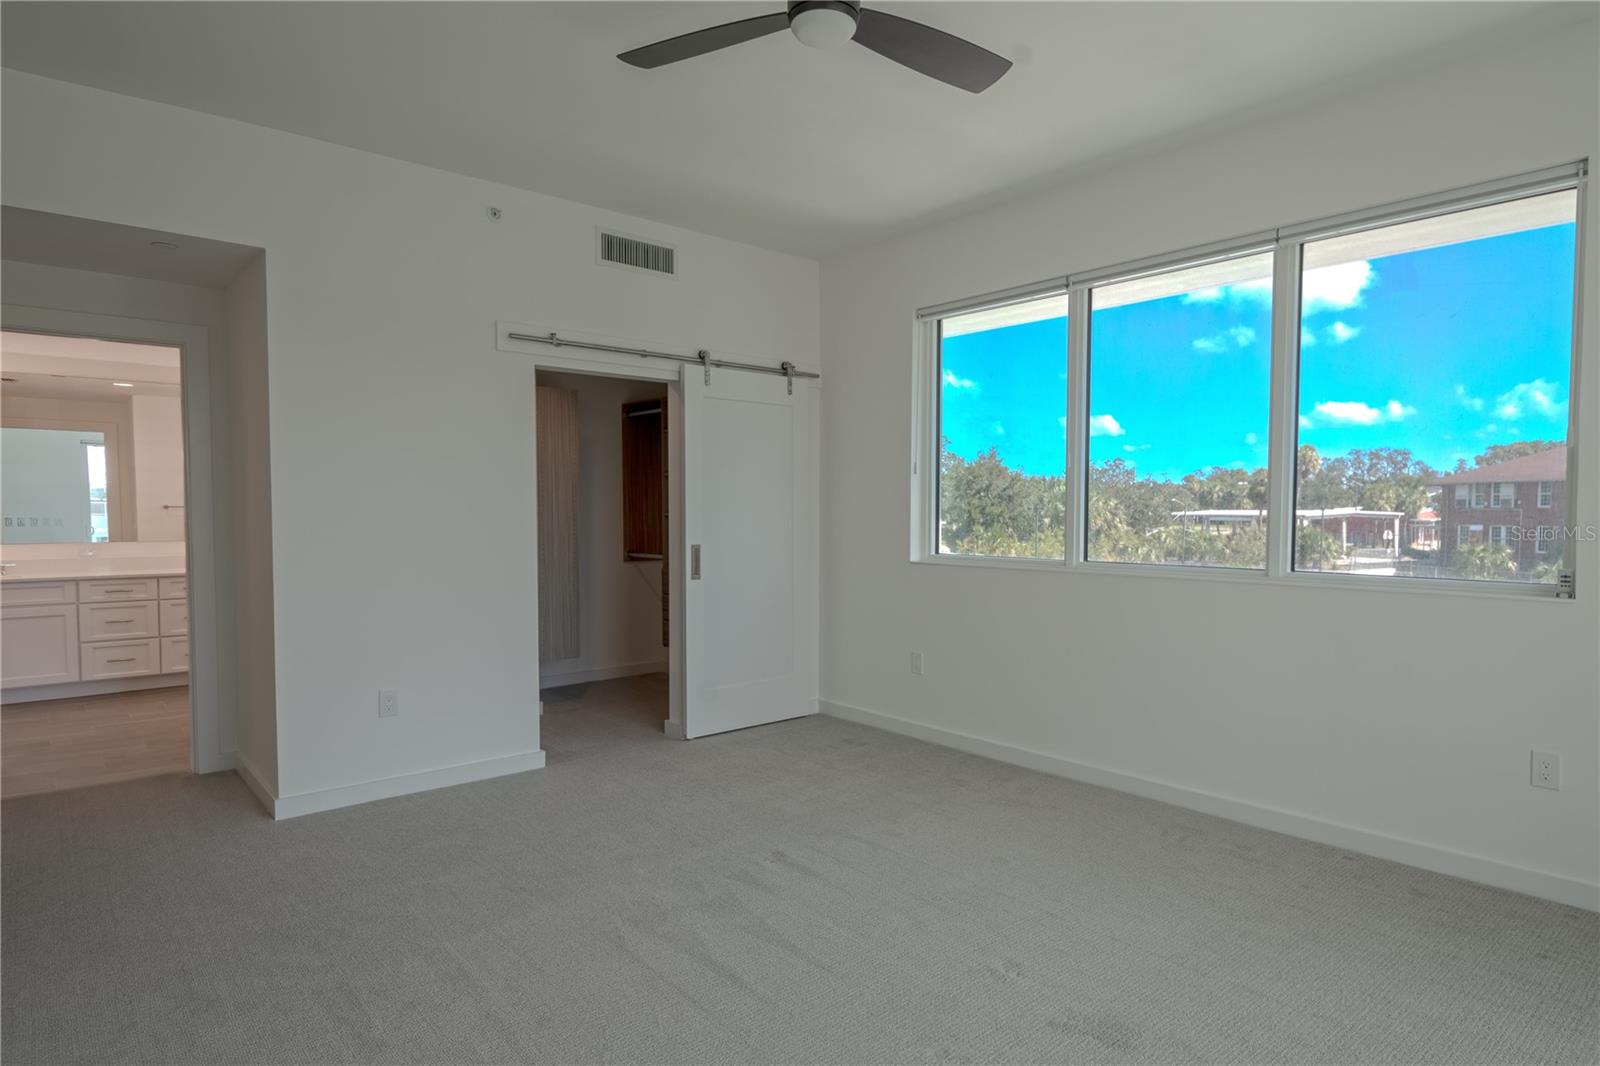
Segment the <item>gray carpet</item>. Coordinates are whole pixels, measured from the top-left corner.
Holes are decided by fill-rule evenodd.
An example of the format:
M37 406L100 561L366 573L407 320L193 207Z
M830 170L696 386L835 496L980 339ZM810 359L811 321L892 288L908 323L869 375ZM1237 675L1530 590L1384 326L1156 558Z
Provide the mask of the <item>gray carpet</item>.
M1600 920L1593 914L1453 880L819 717L684 744L661 737L639 700L663 691L658 678L604 683L547 698L547 770L272 824L233 775L159 779L6 802L3 813L3 1054L5 1062L182 1062L1595 1062L1600 1039Z

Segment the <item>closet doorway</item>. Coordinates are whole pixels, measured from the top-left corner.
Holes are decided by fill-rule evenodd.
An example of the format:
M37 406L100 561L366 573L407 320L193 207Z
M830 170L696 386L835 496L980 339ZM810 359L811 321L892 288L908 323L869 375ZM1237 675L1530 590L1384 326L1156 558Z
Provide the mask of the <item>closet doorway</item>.
M669 433L671 386L668 382L540 369L536 380L539 642L543 745L554 754L604 743L644 729L660 735L671 716L672 666L672 572L669 550L672 504Z

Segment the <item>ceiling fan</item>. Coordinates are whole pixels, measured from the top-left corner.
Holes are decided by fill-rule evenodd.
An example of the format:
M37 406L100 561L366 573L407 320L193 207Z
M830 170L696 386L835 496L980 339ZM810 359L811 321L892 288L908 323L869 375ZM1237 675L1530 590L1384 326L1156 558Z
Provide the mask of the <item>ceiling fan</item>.
M621 53L617 58L636 67L653 68L684 60L789 29L804 44L817 48L832 48L852 40L893 61L925 75L973 93L983 92L1008 71L1012 62L966 40L917 22L862 7L858 0L790 0L785 11L706 28Z

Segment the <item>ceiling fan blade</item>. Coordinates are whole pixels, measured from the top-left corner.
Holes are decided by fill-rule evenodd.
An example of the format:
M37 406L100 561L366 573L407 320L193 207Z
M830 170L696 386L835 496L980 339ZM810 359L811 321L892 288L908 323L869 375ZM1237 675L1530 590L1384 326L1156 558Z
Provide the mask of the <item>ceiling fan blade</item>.
M655 68L752 40L787 28L789 24L787 11L724 24L692 32L644 46L619 54L617 58L636 67Z
M973 93L983 92L1011 68L1011 61L966 40L916 22L874 10L862 9L853 40L882 56L923 74Z

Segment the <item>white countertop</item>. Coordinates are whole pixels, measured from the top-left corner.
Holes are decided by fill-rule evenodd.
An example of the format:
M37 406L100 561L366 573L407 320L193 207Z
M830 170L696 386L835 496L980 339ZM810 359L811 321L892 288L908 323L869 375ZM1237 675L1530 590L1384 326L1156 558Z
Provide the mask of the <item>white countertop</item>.
M0 585L34 581L51 581L104 578L133 578L185 576L187 563L181 558L154 558L78 557L57 559L22 560L0 572Z

